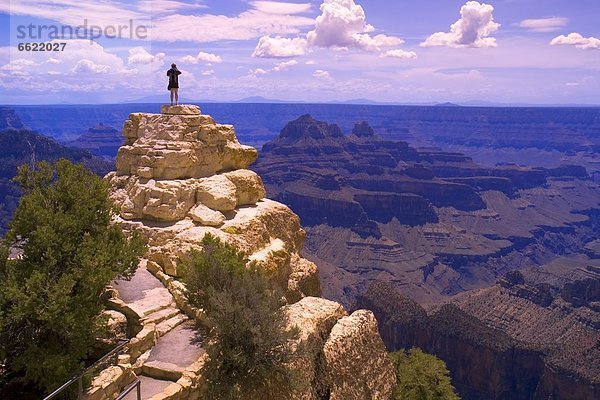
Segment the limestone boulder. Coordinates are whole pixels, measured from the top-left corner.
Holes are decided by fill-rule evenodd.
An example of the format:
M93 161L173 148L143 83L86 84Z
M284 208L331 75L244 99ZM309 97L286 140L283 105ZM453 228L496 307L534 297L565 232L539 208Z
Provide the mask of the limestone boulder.
M201 179L197 182L196 186L197 190L196 195L197 202L203 204L211 209L219 211L232 211L237 207L236 186L224 175L215 175L210 177Z
M181 105L161 105L161 113L169 115L200 115L201 112L199 107L195 105L185 104Z
M396 382L395 370L378 331L377 322L372 312L367 310L358 310L349 316L340 318L332 329L323 349L325 362L324 366L330 391L330 400L361 399L391 399Z
M225 220L225 216L221 212L213 210L202 204L198 204L189 211L188 216L194 221L199 223L203 225L212 226L221 226Z
M331 330L338 320L346 315L344 308L338 303L320 298L312 297L307 297L287 307L286 312L290 328L296 326L300 331L298 339L294 346L294 358L290 367L297 371L298 375L297 387L293 388L289 396L291 399L314 400L323 398L328 389L326 382L323 378L322 363L322 355L323 347Z
M224 174L236 187L236 197L238 206L255 204L260 200L264 198L266 194L262 180L254 171L244 169L232 171Z
M290 273L286 295L288 302L293 303L298 301L304 297L311 296L321 296L321 287L318 270L316 264L306 259L301 257L297 254L292 254L290 262Z

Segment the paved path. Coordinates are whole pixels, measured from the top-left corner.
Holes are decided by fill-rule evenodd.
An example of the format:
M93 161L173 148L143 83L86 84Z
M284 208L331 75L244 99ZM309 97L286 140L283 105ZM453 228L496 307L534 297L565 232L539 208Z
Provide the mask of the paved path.
M193 323L182 311L178 309L171 294L155 276L142 265L135 273L130 281L121 280L115 281L113 287L118 291L120 299L139 316L139 324L144 325L153 322L159 338L142 367L140 376L141 384L142 399L149 399L156 395L161 393L172 383L181 378L183 372L198 360L205 352L201 343L196 340L196 331ZM137 400L137 394L135 390L124 399L129 400Z

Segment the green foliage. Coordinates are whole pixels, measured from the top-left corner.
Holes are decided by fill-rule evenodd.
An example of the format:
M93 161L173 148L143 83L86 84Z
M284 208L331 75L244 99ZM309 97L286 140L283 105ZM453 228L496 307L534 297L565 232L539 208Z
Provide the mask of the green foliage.
M414 348L408 351L401 350L390 354L396 370L397 380L398 384L395 391L394 396L394 400L459 400L451 381L448 371L444 362L433 355L427 354L418 348Z
M266 398L282 398L282 393L294 383L292 372L284 366L289 361L291 341L298 337L297 329L287 330L287 319L280 307L281 294L271 288L263 273L256 264L248 265L243 253L211 235L205 235L201 252L193 251L183 267L188 300L191 304L205 310L211 328L204 342L209 358L203 373L209 382L207 396L211 399Z
M23 259L8 261L2 270L4 275L0 285L0 312L3 324L0 331L0 342L7 356L9 367L41 390L51 390L63 383L82 368L82 360L88 356L101 327L99 315L102 310L100 295L108 283L118 276L130 274L135 268L145 248L137 237L127 240L119 227L110 224L113 206L108 197L108 186L99 178L81 166L61 159L53 165L41 161L34 169L22 165L15 180L22 188L23 194L7 235L8 242L19 245L23 251Z

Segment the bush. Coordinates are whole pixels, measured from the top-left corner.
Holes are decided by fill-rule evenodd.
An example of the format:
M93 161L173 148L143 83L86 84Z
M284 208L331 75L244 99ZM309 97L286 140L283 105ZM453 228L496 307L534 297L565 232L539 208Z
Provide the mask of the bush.
M183 266L183 279L186 284L188 301L193 305L204 310L211 328L204 342L209 358L203 372L208 382L207 397L213 399L264 398L281 398L286 389L295 380L285 365L290 360L290 342L298 336L297 329L287 330L287 319L281 308L281 294L271 288L261 269L254 262L248 265L243 253L209 234L204 237L202 251L192 251ZM199 333L200 339L205 331L200 328Z
M394 400L459 400L451 381L448 371L444 362L433 355L427 354L418 348L414 348L408 351L402 350L390 354L396 370L397 380L397 385L394 395Z
M127 241L120 228L110 224L113 206L108 197L108 188L102 180L82 167L62 159L53 166L44 162L38 164L35 170L25 166L20 167L15 181L20 184L24 192L7 235L8 242L22 246L23 256L20 260L6 260L6 252L2 250L0 289L0 346L6 355L8 367L21 376L23 381L35 385L42 391L49 391L59 386L83 368L82 361L89 355L102 324L99 314L103 309L100 296L106 285L118 276L130 273L135 269L145 248L137 238Z

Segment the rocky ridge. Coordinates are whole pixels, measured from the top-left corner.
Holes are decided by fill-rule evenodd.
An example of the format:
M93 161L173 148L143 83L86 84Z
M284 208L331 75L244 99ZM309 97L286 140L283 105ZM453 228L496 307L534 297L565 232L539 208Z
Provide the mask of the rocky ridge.
M395 384L394 371L377 330L376 321L371 312L362 310L348 316L341 305L320 298L319 276L315 265L299 255L305 238L298 217L285 205L266 199L261 177L246 168L257 158L256 149L238 143L232 126L217 124L210 116L202 115L196 106L162 106L161 114L132 114L124 125L125 142L117 155L117 170L106 177L111 186L111 196L121 209L115 220L129 232L138 231L147 241L150 249L130 282L116 282L107 293L107 305L127 316L130 344L119 364L98 376L88 394L89 399L112 398L135 377L141 377L145 399L195 399L202 391L201 371L205 356L201 344L189 342L190 320L203 321L202 312L186 305L182 284L177 279L177 262L188 250L200 248L203 236L210 233L244 251L250 259L264 266L273 285L280 286L285 291L290 326L299 326L300 334L294 355L297 368L302 371L304 384L288 396L293 399L388 398ZM371 367L358 376L347 371L358 362ZM194 354L184 360L171 353Z
M350 306L356 296L375 280L385 280L418 302L431 303L463 291L491 285L514 265L529 266L538 264L564 251L564 243L569 243L570 253L582 249L594 234L588 213L600 208L600 189L581 166L566 165L550 168L524 167L511 164L487 167L475 163L465 155L433 148L413 148L405 142L388 140L376 134L366 121L358 123L349 135L344 135L338 126L304 115L284 126L279 137L264 145L258 161L252 168L262 176L269 196L290 206L300 217L307 234L306 256L322 268L324 295Z

